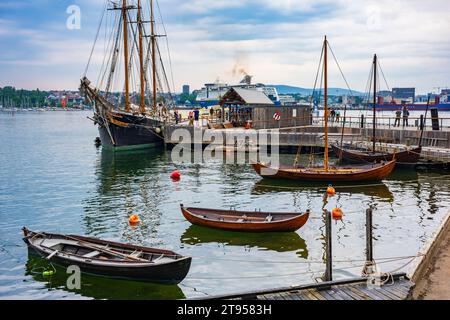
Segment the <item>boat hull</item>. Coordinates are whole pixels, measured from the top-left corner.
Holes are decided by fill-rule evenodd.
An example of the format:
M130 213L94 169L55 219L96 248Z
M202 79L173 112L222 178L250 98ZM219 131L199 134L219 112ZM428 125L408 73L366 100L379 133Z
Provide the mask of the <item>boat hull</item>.
M162 147L164 142L163 138L160 133L155 132L156 128L161 128L162 123L156 120L128 115L123 115L117 114L110 120L98 119L98 128L102 145L105 149L120 150L127 150ZM104 123L104 121L108 121L108 123Z
M380 153L374 154L369 150L351 150L340 147L336 145L332 145L333 150L337 157L354 162L369 162L390 161L395 159L398 164L412 164L417 163L420 158L422 147L418 147L410 150L401 151L395 154L391 153Z
M296 215L295 217L283 220L271 222L235 222L214 220L210 217L206 218L191 212L192 209L181 206L181 210L183 215L189 222L193 224L222 230L246 232L292 232L301 228L307 221L309 217L309 212L301 214L296 213L292 213L289 215ZM268 212L259 213L243 211L232 211L209 209L201 209L195 208L198 210L203 210L205 213L210 212L219 216L222 215L235 215L237 216L246 214L250 217L251 216L269 214ZM279 213L269 213L274 216L281 214Z
M379 181L385 179L392 172L395 167L396 161L389 161L391 162L375 164L364 166L359 166L360 170L354 172L346 171L333 171L334 169L330 166L330 171L326 172L320 170L324 167L310 168L291 168L287 167L275 168L259 163L252 164L253 169L263 178L295 180L309 181L338 182L350 182L373 181ZM345 167L339 167L340 170L345 169ZM350 166L347 170L351 170Z
M191 263L191 257L184 257L169 263L150 263L146 262L140 263L110 263L103 261L99 261L96 259L84 259L66 254L55 254L48 260L62 267L67 267L73 265L79 266L81 272L97 276L101 276L110 278L131 280L165 284L177 284L183 280L189 271ZM109 244L112 246L119 246L122 248L134 250L148 250L149 248L111 242L92 238L76 236L70 236L75 237L83 241L87 241L101 245ZM42 248L33 244L29 239L35 234L31 231L23 240L27 245L30 252L45 258L53 252L46 248ZM163 250L151 249L156 253L176 254L173 252ZM63 235L51 234L53 236L59 236L64 237Z

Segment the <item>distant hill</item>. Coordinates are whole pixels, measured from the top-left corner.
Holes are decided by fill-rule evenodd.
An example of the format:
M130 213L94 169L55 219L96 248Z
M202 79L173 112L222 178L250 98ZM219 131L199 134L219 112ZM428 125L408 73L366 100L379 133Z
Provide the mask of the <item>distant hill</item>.
M292 94L311 95L314 89L310 89L292 86L284 85L269 85L267 86L272 86L276 88L279 94ZM351 93L348 89L336 88L329 88L328 90L328 94L331 95L351 95ZM362 96L365 95L361 92L356 91L352 91L353 95L356 96Z

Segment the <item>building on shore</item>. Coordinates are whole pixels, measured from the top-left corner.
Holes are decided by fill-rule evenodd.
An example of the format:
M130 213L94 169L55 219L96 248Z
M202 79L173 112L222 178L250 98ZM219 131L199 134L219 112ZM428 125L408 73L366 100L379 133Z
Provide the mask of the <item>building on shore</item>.
M283 106L277 105L261 91L237 87L232 87L225 93L219 102L221 107L221 112L224 116L221 122L230 123L235 127L244 127L257 129L276 128L288 127L306 125L311 125L310 107L306 105L287 105Z

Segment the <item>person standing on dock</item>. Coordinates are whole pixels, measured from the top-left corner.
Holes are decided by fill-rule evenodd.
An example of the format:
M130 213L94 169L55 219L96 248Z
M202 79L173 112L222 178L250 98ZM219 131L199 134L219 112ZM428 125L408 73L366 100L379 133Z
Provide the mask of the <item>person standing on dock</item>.
M194 114L192 110L188 112L190 113L188 115L189 121L189 126L193 126L194 124Z
M337 123L339 123L340 119L340 111L338 108L335 112L335 118Z
M396 114L394 125L394 127L398 126L399 128L400 124L400 119L402 112L402 110L400 109L396 111L395 116Z
M403 127L408 126L408 122L409 112L406 106L407 105L403 106L403 111L402 109L403 117Z
M174 116L176 125L177 124L179 123L179 115L177 110L174 110Z
M199 127L199 116L200 112L199 109L195 109L194 112L194 125L195 127Z

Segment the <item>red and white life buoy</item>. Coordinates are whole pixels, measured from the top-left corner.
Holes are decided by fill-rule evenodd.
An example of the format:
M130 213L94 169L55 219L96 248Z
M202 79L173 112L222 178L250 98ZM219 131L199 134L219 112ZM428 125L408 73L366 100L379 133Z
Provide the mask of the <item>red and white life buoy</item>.
M277 112L275 112L273 116L273 119L277 121L279 121L281 118L280 114Z

